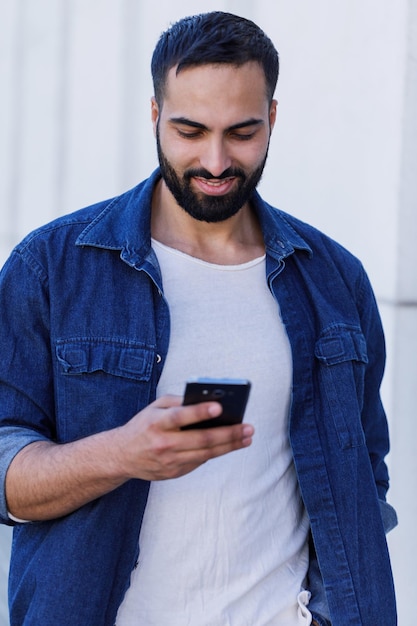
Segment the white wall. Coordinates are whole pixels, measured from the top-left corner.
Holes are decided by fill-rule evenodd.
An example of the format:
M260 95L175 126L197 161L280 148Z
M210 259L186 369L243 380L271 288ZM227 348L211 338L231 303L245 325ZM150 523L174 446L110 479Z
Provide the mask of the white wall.
M8 565L10 554L10 545L11 537L10 528L2 526L0 529L0 626L8 626L7 596L7 581Z
M279 113L261 191L269 201L326 231L362 258L374 285L386 329L389 357L383 392L390 419L392 437L390 501L398 508L401 523L390 539L399 603L401 626L412 626L414 620L408 608L417 550L414 526L417 490L416 422L413 409L417 402L417 362L413 349L417 343L417 214L414 208L417 198L417 0L315 0L296 0L226 0L219 2L196 0L160 0L156 5L142 0L0 0L0 257L3 262L13 245L29 230L59 215L120 192L147 176L156 163L148 104L152 92L149 67L151 53L159 33L172 21L187 14L216 9L230 10L256 20L267 32L280 50L281 72L278 89ZM0 533L0 564L7 562L7 542L3 538L7 528Z

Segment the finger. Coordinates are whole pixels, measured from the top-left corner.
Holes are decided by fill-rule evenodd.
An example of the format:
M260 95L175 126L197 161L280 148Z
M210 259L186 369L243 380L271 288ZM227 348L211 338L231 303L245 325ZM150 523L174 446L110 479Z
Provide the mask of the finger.
M228 452L245 447L251 444L254 431L253 425L245 424L224 427L216 427L199 432L202 442L201 449L209 454L211 459L214 456L219 456Z
M221 405L217 402L205 402L187 406L189 407L185 413L187 421L180 425L185 425L220 415L222 411ZM182 407L183 400L182 396L170 395L165 395L156 399L151 405L157 408L164 409L168 409L176 407ZM196 406L199 408L197 416L193 418L191 417L195 411ZM181 416L174 416L174 420L181 419ZM204 407L201 410L200 407Z
M171 439L171 443L176 453L191 453L191 456L196 453L201 453L203 460L212 456L216 456L241 447L245 447L251 444L254 432L254 428L249 424L237 424L239 425L217 427L201 429L193 429L171 433L176 436Z
M174 462L165 464L163 470L152 478L158 480L169 478L175 478L187 474L200 466L210 460L240 449L248 447L252 442L252 436L244 436L244 431L253 435L254 429L249 425L245 425L240 434L234 438L230 439L230 431L236 427L223 427L208 429L204 432L198 431L189 431L178 433L177 436L182 438L182 444L186 440L191 441L192 438L202 439L203 436L206 445L200 448L193 447L189 449L177 450ZM228 431L229 439L225 442L217 443L216 440L222 433L218 431Z
M220 454L224 454L223 450L228 451L249 445L252 443L252 439L254 432L253 426L245 423L231 426L208 428L209 429L199 430L196 434L200 435L202 449L211 450L218 449Z
M184 435L188 438L188 443L192 442L192 448L183 448L179 455L181 467L184 468L193 466L196 467L212 459L249 446L251 445L254 428L247 424L243 426L221 427L199 431L187 431Z
M222 407L220 403L216 402L205 402L192 405L172 407L173 410L167 411L166 420L167 427L170 429L180 429L185 426L191 425L212 418L218 417L222 412Z
M182 404L182 397L177 395L169 394L170 395L165 395L158 398L151 404L158 408L162 408L167 409L172 407L181 406Z

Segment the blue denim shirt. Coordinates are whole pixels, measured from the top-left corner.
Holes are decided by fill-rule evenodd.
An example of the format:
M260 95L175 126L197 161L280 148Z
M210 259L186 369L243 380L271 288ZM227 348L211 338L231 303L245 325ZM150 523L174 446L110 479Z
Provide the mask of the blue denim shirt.
M311 227L269 206L255 193L252 204L259 217L266 246L266 281L279 304L292 348L293 360L293 388L289 433L298 480L311 525L311 556L308 586L312 593L310 609L322 625L328 617L336 626L395 626L396 620L394 592L385 534L396 522L395 513L385 500L389 479L384 459L389 447L387 424L378 392L384 366L384 343L380 320L371 287L360 263L339 245ZM0 288L1 323L0 328L0 517L9 524L3 484L9 463L21 448L38 439L65 443L123 424L155 398L156 386L164 364L169 342L169 315L157 260L150 246L150 210L153 186L160 176L157 170L150 179L123 195L59 219L29 235L12 253L1 273ZM149 486L147 481L133 480L59 520L15 525L10 576L11 626L51 625L112 626L138 558L138 539Z

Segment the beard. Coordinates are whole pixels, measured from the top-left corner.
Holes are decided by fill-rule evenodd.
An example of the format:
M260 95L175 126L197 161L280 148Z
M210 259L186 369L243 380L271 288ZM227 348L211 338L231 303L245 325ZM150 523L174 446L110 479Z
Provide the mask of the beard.
M232 217L249 201L261 178L267 158L268 149L260 165L254 170L247 174L243 169L231 167L225 170L221 175L216 177L203 168L186 169L181 179L177 174L174 168L165 156L160 143L159 129L157 128L156 137L158 157L162 177L179 206L196 220L212 223L224 221ZM235 176L238 180L236 189L222 196L211 196L194 192L191 186L191 181L193 177L205 178L209 180L219 180Z

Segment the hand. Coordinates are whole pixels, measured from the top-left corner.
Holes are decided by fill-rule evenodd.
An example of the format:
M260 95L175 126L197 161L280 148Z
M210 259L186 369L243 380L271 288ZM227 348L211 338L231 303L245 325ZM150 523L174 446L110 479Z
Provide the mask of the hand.
M183 406L181 398L176 396L165 396L158 399L132 418L129 422L118 430L116 439L127 478L139 478L147 480L159 480L175 478L187 474L210 459L251 445L254 428L248 424L181 431L180 427L221 415L222 407L218 402L210 402L193 405Z
M221 412L221 405L215 402L204 403L185 407L180 397L166 396L155 401L135 416L124 426L92 435L66 444L57 444L45 441L34 442L23 448L14 458L9 467L6 477L6 489L9 511L17 518L35 521L54 519L70 513L87 503L113 490L131 478L141 478L147 480L160 480L182 476L210 459L250 445L254 430L252 426L245 424L207 429L180 430L182 426L218 416Z

